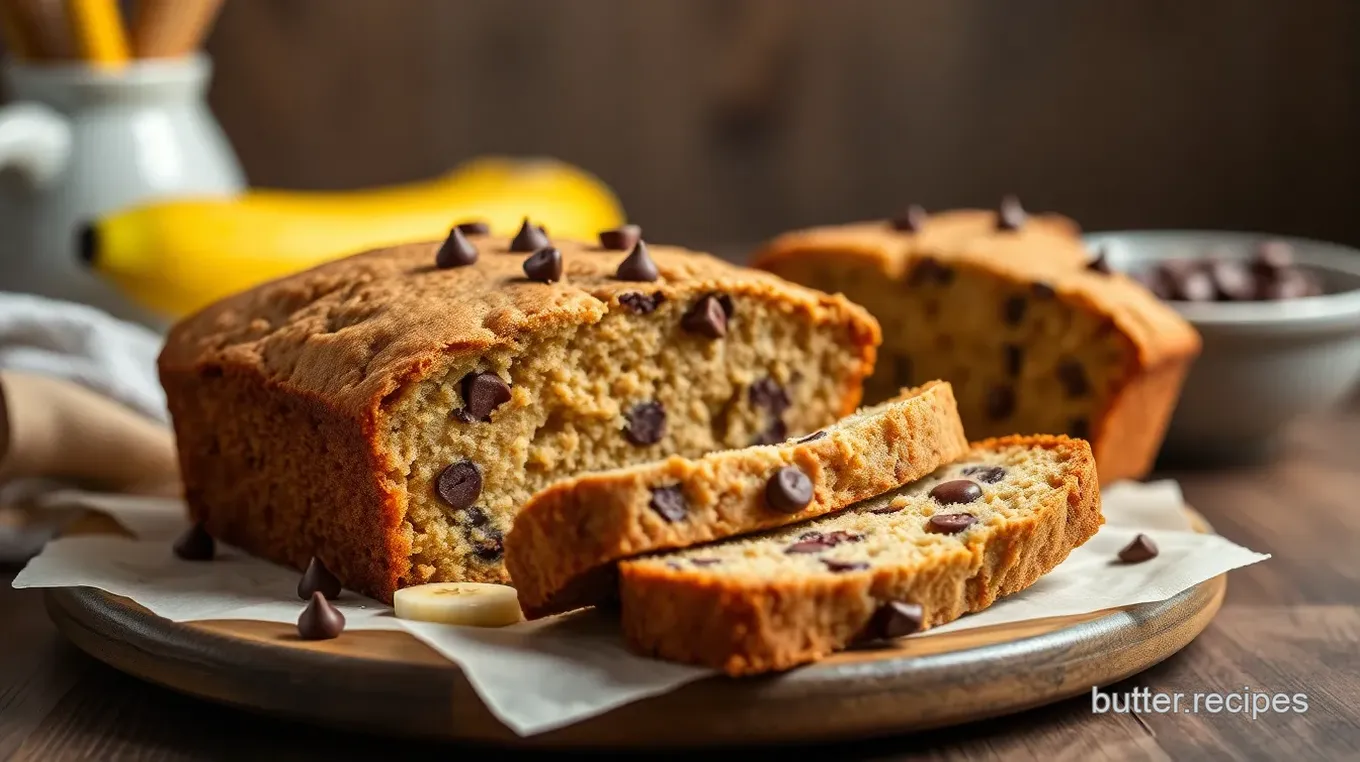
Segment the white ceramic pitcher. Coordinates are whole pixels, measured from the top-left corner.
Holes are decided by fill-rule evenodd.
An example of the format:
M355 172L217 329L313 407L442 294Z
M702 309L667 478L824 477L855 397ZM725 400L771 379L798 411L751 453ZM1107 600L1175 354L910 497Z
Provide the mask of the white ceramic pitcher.
M9 63L4 71L13 102L0 109L0 168L18 171L0 174L0 291L27 292L94 305L117 316L162 329L164 321L143 311L78 262L77 231L94 216L161 196L233 194L243 189L244 177L232 149L205 103L205 90L212 70L208 58L136 62L117 70L99 70L76 64L36 65Z

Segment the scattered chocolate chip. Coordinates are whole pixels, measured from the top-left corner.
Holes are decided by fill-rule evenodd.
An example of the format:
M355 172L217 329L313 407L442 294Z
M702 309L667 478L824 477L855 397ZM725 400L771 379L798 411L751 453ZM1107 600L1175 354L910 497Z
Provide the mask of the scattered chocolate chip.
M1058 365L1056 371L1058 379L1068 398L1081 398L1089 392L1089 381L1084 368L1079 361L1070 358L1061 361Z
M480 495L483 481L480 470L472 461L464 460L448 465L436 479L436 490L440 497L453 508L461 510L472 506Z
M948 514L936 514L927 521L927 530L934 533L949 534L956 534L965 530L976 522L976 517L967 513L952 513Z
M925 209L920 205L912 204L901 214L891 220L890 224L894 230L905 232L919 232L923 226L928 215Z
M488 223L484 221L466 221L456 224L454 228L460 231L466 236L487 235L490 233L490 228Z
M627 292L619 295L618 299L620 304L634 314L643 315L653 312L664 300L664 295L659 291L649 295L637 292Z
M791 401L785 389L774 378L766 377L753 383L748 390L748 399L753 407L764 410L776 416L780 415L790 407Z
M474 264L478 258L478 251L467 239L460 227L454 227L446 240L441 246L436 255L436 267L440 269L448 269L466 266Z
M1155 543L1146 535L1140 533L1125 547L1119 551L1118 557L1121 562L1131 564L1144 562L1156 557L1159 551Z
M974 465L962 469L961 473L984 483L993 484L1000 482L1006 477L1006 469L1002 467L996 466Z
M503 534L499 529L488 527L478 530L482 536L477 538L472 538L473 553L480 559L489 562L499 560L503 555L504 551L503 542Z
M660 277L658 269L648 252L645 242L638 240L631 252L618 267L616 273L616 279L627 281L648 282L656 281Z
M998 421L1007 418L1014 412L1016 404L1015 389L1009 385L999 385L993 387L988 391L985 402L986 412L989 420Z
M769 424L766 429L759 433L752 441L752 446L761 446L781 443L787 440L787 425L781 420L776 419Z
M649 503L649 507L667 521L673 523L685 519L687 514L687 501L679 484L671 486L652 488Z
M777 471L768 481L765 492L766 504L772 509L781 513L795 513L805 508L813 499L814 490L812 482L802 470L795 466L785 466Z
M484 422L489 420L491 413L501 405L511 399L511 391L509 385L494 372L471 372L460 381L464 403L465 422L480 421Z
M953 281L955 273L952 269L931 257L922 257L914 264L908 277L908 284L914 286L929 284L947 285Z
M1037 298L1044 299L1050 299L1056 296L1056 292L1052 285L1041 281L1037 281L1031 284L1030 290L1032 295Z
M1095 257L1086 265L1086 270L1106 275L1112 274L1113 270L1108 261L1107 253L1103 247L1096 252Z
M1089 429L1089 421L1083 417L1076 417L1069 421L1066 433L1069 437L1079 439L1089 439L1090 430Z
M999 231L1014 232L1019 230L1023 227L1027 216L1025 210L1016 196L1007 194L1001 201L998 208L998 213L996 226Z
M799 536L799 541L787 547L784 552L788 554L815 553L834 547L845 542L860 542L864 536L842 530L836 530L828 533L816 531L806 532Z
M1011 326L1018 325L1023 319L1027 310L1028 301L1024 296L1016 295L1008 298L1003 304L1003 318L1006 324Z
M825 430L820 430L796 440L799 444L812 442L824 438L827 434Z
M963 479L943 482L932 489L929 494L931 498L945 505L970 503L981 499L982 495L981 489L974 481Z
M723 337L726 333L729 311L725 310L717 295L709 294L700 298L683 316L681 320L681 325L684 330L714 339Z
M859 634L855 638L855 642L870 642L894 639L915 633L921 630L924 619L924 609L918 604L899 601L883 603L875 611Z
M1019 377L1023 360L1023 348L1015 344L1006 344L1003 346L1004 362L1007 374L1012 377Z
M337 638L344 629L346 623L343 614L329 602L321 592L317 591L311 594L309 602L298 619L297 625L299 637L304 640L321 640Z
M536 251L523 262L523 271L529 280L546 283L556 282L562 280L563 268L563 262L561 252L555 247L546 247Z
M525 217L519 230L510 245L509 251L518 253L537 252L550 246L550 241L543 229L531 223L528 217Z
M1254 298L1257 291L1257 284L1248 267L1238 260L1212 260L1207 267L1218 298L1233 301L1248 301Z
M468 526L475 527L485 526L490 519L482 508L475 506L470 506L461 510L461 514L465 517L465 522Z
M840 573L852 571L866 570L870 568L870 564L863 562L841 561L830 559L820 559L830 572Z
M655 444L661 440L666 430L666 410L662 403L651 401L636 404L626 414L625 438L631 443L640 446Z
M627 251L633 248L641 238L641 228L637 225L629 224L618 228L599 232L599 241L601 248L609 250Z
M332 574L318 558L312 557L298 584L297 593L300 599L307 600L315 593L321 593L326 599L334 599L340 595L342 587L339 579Z
M209 534L201 523L195 523L179 537L173 546L173 552L178 558L188 561L208 561L213 559L215 554L215 542L213 537Z
M705 567L715 565L720 563L720 559L710 558L694 558L689 561L696 566Z

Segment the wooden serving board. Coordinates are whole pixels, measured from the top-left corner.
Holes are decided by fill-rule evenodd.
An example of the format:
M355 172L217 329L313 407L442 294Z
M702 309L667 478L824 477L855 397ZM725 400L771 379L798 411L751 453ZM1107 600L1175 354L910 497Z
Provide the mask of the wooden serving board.
M173 622L154 615L129 600L90 588L61 588L47 591L47 609L58 628L82 650L122 671L187 694L272 715L343 728L393 735L545 748L654 748L828 741L886 735L956 724L1019 711L1078 695L1136 674L1177 652L1207 627L1223 601L1227 580L1221 575L1165 601L1125 608L901 640L878 649L846 652L782 675L739 679L712 677L558 730L521 739L486 710L457 666L402 631L353 631L331 641L303 642L291 625L250 621Z

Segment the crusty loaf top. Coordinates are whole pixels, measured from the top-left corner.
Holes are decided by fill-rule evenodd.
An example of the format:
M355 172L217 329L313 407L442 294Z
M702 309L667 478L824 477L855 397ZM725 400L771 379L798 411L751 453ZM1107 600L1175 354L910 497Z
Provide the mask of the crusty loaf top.
M620 309L619 296L632 293L688 300L712 291L787 304L790 314L804 313L811 324L848 326L855 350L878 345L879 326L866 311L842 298L793 285L773 275L728 264L711 256L674 247L648 246L661 277L653 283L617 280L616 269L629 253L573 241L553 240L564 260L564 280L549 284L527 281L523 269L527 253L510 253L508 238L470 236L480 255L475 265L437 270L434 259L442 241L413 243L346 257L229 297L181 321L171 330L159 361L161 373L242 372L259 376L267 383L325 401L329 407L357 415L370 411L385 397L406 384L497 346L512 346L553 327L598 322L610 309Z

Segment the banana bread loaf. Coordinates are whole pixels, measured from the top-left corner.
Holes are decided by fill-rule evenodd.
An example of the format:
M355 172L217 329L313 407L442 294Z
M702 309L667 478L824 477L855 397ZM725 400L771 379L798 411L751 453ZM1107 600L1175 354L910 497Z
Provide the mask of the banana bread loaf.
M1102 481L1141 477L1151 468L1189 364L1200 350L1199 336L1185 320L1132 279L1111 271L1103 257L1094 257L1085 249L1071 220L1052 215L1027 218L1012 198L997 212L966 210L927 215L917 207L898 220L813 229L779 236L758 255L754 264L793 281L844 295L869 309L882 323L885 340L875 375L865 387L870 404L904 386L938 377L953 383L968 435L979 438L1012 434L1066 434L1091 441Z
M753 536L623 562L619 565L622 622L629 645L642 654L722 669L733 676L788 669L857 643L903 636L987 607L999 597L1027 588L1092 536L1103 522L1094 462L1087 442L1060 437L1007 437L978 443L963 459L907 486L860 503L840 513Z
M949 384L935 382L841 420L809 436L784 443L717 452L694 460L675 456L662 461L574 477L557 482L532 496L519 512L506 539L506 563L526 616L534 618L615 599L617 586L612 566L616 560L660 549L678 548L813 518L910 482L963 455L969 449Z
M633 230L611 231L598 246L549 239L528 221L512 241L485 235L477 225L459 226L447 241L404 245L342 259L224 300L174 327L159 362L174 423L186 496L193 517L218 539L299 569L314 555L349 588L389 602L398 587L433 581L507 582L502 543L516 510L532 493L563 476L675 455L691 456L809 433L855 410L880 337L876 322L856 305L697 253L637 243Z

